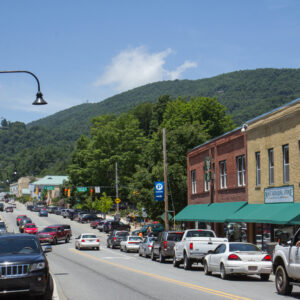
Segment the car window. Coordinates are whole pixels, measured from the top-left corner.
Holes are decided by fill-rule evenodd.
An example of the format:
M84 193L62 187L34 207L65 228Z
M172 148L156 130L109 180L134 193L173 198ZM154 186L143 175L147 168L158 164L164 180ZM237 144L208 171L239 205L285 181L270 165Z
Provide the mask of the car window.
M120 232L115 234L117 235L115 236L127 236L130 234L127 232Z
M6 239L0 239L0 255L7 254L7 253L20 254L25 254L40 253L40 250L37 239L33 239L25 238L27 239L21 238L8 238Z
M82 238L96 238L96 235L91 234L89 235L82 235Z
M210 231L196 230L198 231L188 231L186 237L214 237L214 234Z
M183 234L183 232L179 232L177 233L169 233L167 237L168 242L169 241L173 241L178 242L176 241L181 241Z
M39 232L43 232L41 233L45 232L56 232L56 228L44 228L44 229Z
M34 225L26 225L26 228L36 228L36 226Z
M239 243L235 244L230 244L229 246L229 250L230 252L241 251L259 251L259 252L261 251L257 246L253 244L248 244Z
M226 249L226 246L223 244L219 245L215 250L215 254L217 254L224 253Z
M130 236L129 239L131 241L142 241L141 237Z

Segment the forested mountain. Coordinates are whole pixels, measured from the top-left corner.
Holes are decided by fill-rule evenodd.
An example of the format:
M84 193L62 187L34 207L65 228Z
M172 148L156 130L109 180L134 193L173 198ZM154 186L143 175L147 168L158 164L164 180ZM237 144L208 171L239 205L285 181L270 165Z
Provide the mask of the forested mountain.
M123 93L116 95L98 103L84 104L70 108L29 124L28 126L39 125L54 128L63 128L70 136L78 137L82 134L87 134L91 125L91 119L96 116L107 114L119 114L130 110L140 103L147 102L153 103L157 101L160 96L167 94L174 100L180 96L185 97L214 97L227 108L227 113L232 115L233 120L239 125L245 121L279 106L296 98L300 97L300 69L258 69L254 70L238 71L224 74L211 78L196 80L179 80L158 82L139 87Z
M137 105L145 102L156 103L161 95L168 95L174 100L181 96L189 99L193 97L213 97L227 108L227 113L232 115L233 122L238 125L252 118L299 97L300 97L300 69L258 69L254 70L239 71L220 75L212 78L196 80L179 80L158 82L139 87L112 97L98 103L88 103L72 107L27 125L19 122L11 123L6 130L0 130L0 178L5 179L8 174L12 174L15 167L20 175L35 175L48 173L59 174L66 173L66 167L69 163L70 155L74 148L75 141L83 134L90 135L91 121L94 117L106 114L112 114L119 115L134 109ZM152 105L143 106L143 109L152 109ZM152 131L148 127L145 131Z

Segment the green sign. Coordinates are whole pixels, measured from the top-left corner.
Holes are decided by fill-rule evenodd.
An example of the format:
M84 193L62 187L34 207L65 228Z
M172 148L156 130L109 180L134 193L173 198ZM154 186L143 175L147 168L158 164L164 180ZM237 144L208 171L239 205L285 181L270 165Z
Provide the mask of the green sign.
M87 192L87 187L77 187L77 191L80 192Z
M54 186L45 186L44 189L47 190L54 190L55 189Z

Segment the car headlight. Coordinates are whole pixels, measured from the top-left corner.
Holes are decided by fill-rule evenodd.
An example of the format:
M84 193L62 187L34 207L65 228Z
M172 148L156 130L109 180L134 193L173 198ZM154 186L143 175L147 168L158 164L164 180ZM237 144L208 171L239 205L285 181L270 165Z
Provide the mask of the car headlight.
M29 270L34 271L40 270L45 268L45 262L38 262L40 263L35 263L31 265L31 269Z

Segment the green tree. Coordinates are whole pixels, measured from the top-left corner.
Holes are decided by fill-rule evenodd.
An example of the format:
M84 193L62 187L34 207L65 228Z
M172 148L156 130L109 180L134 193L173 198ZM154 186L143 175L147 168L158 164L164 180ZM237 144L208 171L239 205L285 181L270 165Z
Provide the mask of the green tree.
M100 207L99 205L100 211L101 211L106 214L110 211L113 205L113 201L112 201L111 197L107 196L105 192L103 192L101 197L100 198Z

